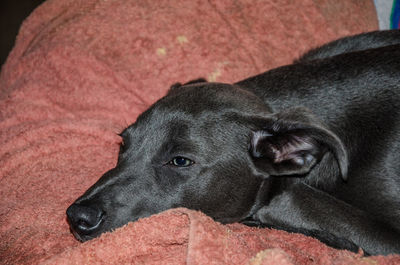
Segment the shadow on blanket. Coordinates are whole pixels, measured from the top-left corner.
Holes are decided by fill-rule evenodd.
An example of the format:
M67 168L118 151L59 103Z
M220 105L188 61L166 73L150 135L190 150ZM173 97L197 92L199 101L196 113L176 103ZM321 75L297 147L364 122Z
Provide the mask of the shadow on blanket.
M23 24L15 46L2 69L0 82L0 264L100 264L146 263L231 264L235 263L272 264L338 263L400 262L399 256L362 258L358 255L331 249L315 240L302 236L274 230L250 228L237 224L223 226L199 213L183 209L175 209L126 226L92 241L81 244L75 240L69 230L65 215L66 208L107 170L116 163L120 139L117 135L123 128L134 121L139 113L165 93L171 83L187 81L202 76L212 81L233 82L273 67L289 63L307 49L342 36L377 29L377 24L372 1L358 1L306 0L295 4L291 1L213 0L205 1L164 0L160 1L47 0Z

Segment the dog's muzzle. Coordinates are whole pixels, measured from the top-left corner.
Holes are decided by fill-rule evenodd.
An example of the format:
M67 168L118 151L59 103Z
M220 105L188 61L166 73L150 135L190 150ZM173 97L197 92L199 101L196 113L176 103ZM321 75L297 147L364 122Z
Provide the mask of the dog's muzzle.
M67 218L70 225L71 229L74 234L79 240L83 241L86 236L94 233L100 226L104 218L104 212L98 208L90 207L78 204L72 204L67 210Z

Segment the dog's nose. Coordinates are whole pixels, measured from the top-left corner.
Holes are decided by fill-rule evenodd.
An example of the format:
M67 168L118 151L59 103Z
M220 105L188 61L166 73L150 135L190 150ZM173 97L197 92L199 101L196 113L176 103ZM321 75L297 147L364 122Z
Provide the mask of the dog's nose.
M99 226L103 219L104 214L103 211L97 208L76 204L72 204L67 210L67 217L72 229L76 232L80 234L86 235L91 233L96 230Z

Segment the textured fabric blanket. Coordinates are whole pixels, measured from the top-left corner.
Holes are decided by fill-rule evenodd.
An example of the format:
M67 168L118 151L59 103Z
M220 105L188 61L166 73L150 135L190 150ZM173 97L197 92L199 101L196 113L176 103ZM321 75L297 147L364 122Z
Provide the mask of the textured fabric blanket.
M313 239L280 231L250 228L237 224L222 226L200 213L182 209L175 209L136 222L83 244L75 240L69 230L65 215L66 208L107 170L113 167L116 162L120 139L118 134L126 126L135 121L137 115L166 92L170 84L205 77L211 81L233 82L276 66L289 63L307 49L342 36L377 29L377 21L372 1L340 1L324 0L282 1L224 0L196 1L174 0L147 1L107 0L49 0L42 5L24 22L17 39L16 44L1 72L0 83L0 264L7 264L158 264L234 264L300 264L315 263L360 264L400 262L399 256L363 258L361 254L333 250Z

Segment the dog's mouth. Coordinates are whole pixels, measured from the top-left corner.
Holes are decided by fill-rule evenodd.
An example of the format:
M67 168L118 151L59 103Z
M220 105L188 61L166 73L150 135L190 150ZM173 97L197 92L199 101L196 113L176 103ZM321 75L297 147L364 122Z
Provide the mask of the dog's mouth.
M74 229L72 225L70 223L70 231L73 235L78 241L83 242L88 241L97 237L97 236L94 235L95 230L93 230L93 234L90 234L86 232L87 233L83 234Z
M80 235L75 231L71 228L70 229L71 232L77 240L83 243L84 242L92 239L95 237L91 237L86 235L87 236L82 236Z

